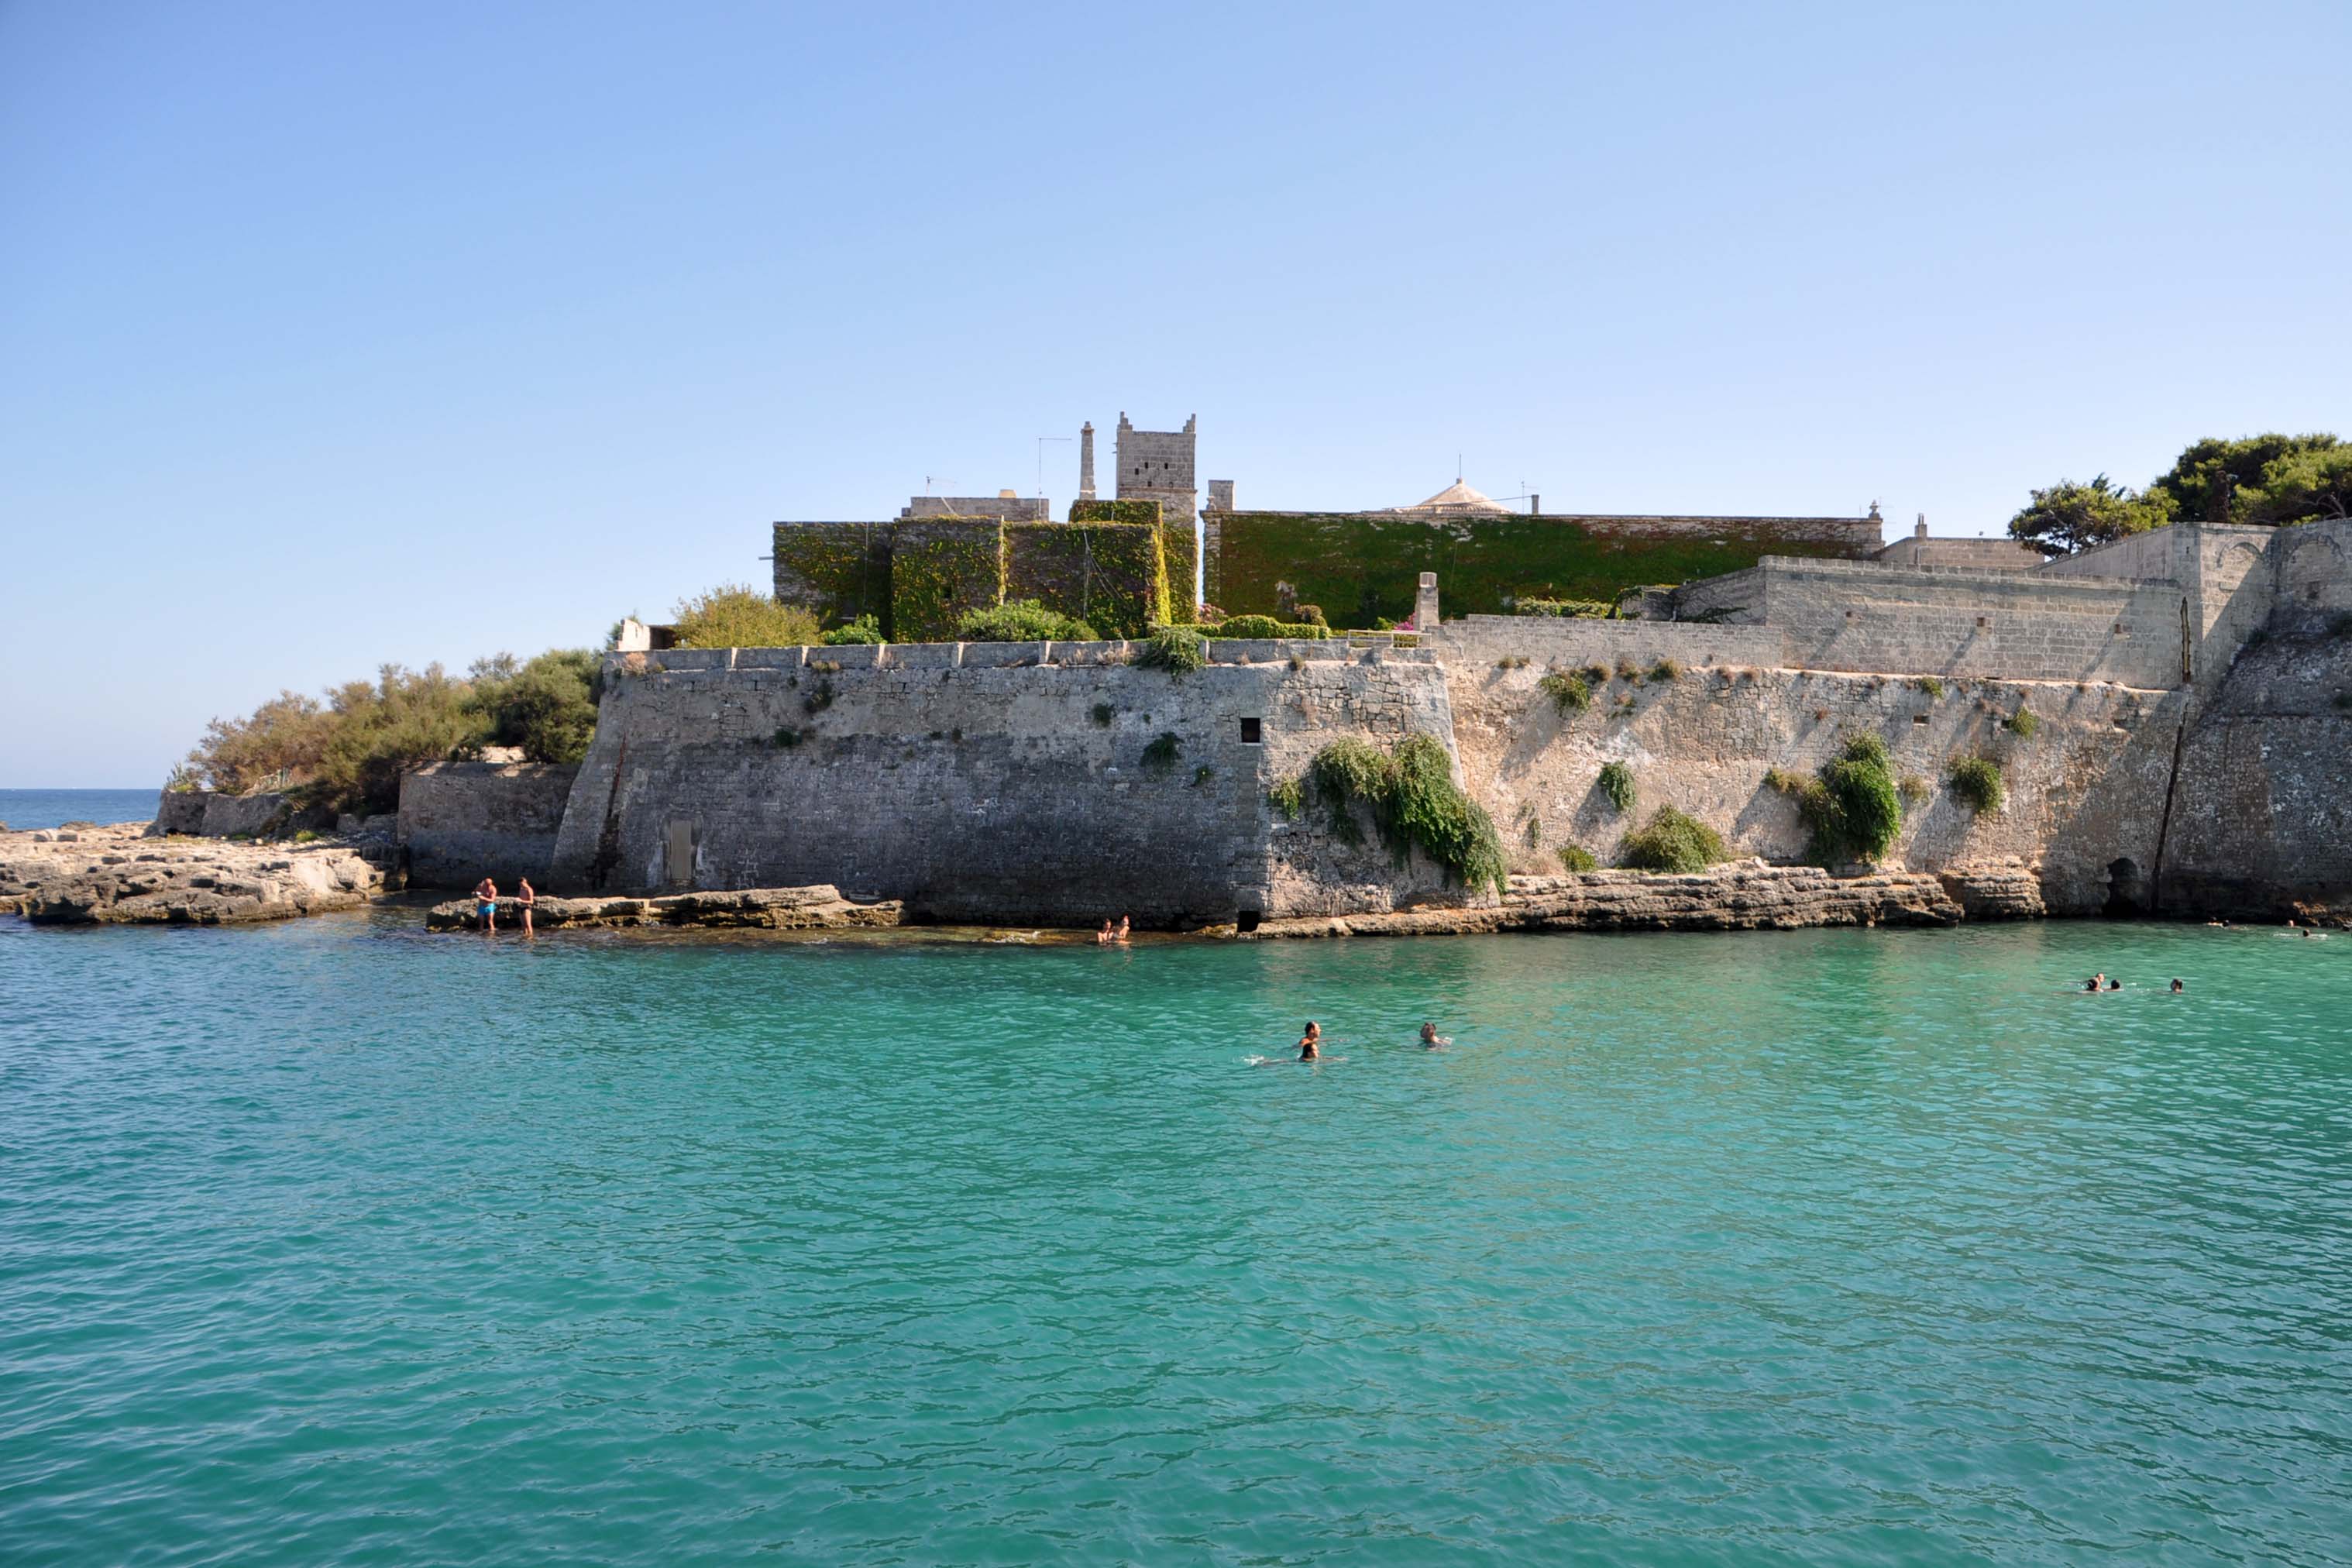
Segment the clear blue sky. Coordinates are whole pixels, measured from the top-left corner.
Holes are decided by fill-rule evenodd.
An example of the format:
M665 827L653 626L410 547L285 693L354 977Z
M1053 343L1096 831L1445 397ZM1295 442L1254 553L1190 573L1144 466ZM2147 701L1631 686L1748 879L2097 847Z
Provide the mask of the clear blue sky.
M1535 486L1549 510L1856 513L1875 497L1896 530L1924 510L1938 532L1996 531L2032 485L2103 471L2142 483L2194 437L2352 427L2351 7L2332 4L1226 7L128 5L20 0L0 6L0 528L12 654L0 663L0 787L152 784L214 716L374 668L595 641L612 620L726 579L758 580L771 519L887 517L934 474L961 492L1034 488L1037 435L1200 416L1202 477L1234 478L1244 505L1396 505L1467 476L1497 495ZM1075 447L1045 449L1056 511L1074 490Z

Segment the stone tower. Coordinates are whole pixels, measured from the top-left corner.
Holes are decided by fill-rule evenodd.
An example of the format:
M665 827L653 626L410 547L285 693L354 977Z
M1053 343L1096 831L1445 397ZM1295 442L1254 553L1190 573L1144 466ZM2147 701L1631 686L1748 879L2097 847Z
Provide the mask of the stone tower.
M1093 500L1097 499L1095 479L1094 448L1094 428L1089 421L1082 425L1079 439L1079 477L1077 499L1081 500Z
M1164 526L1192 530L1196 525L1198 509L1195 461L1197 416L1188 418L1181 433L1138 430L1122 411L1117 432L1115 463L1117 499L1159 500Z

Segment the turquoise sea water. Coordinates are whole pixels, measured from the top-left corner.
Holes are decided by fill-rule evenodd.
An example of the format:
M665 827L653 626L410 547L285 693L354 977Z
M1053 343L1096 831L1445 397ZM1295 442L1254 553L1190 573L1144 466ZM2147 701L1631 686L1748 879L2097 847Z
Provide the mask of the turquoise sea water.
M2352 1535L2352 941L2160 926L1070 948L424 935L412 910L237 931L38 931L0 920L0 1561L13 1564L897 1563L2328 1563ZM1249 1068L1320 1017L1345 1062ZM2097 967L2132 988L2094 999L2065 989ZM1432 1056L1408 1043L1427 1016L1459 1042Z

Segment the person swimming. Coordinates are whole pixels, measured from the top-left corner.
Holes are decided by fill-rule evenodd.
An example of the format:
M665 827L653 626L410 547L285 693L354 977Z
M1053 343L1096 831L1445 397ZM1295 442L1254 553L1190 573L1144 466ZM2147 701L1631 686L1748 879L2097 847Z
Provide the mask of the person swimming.
M2185 989L2182 980L2176 976L2170 982L2169 989L2172 994L2182 994Z
M1420 1031L1420 1044L1424 1050L1444 1049L1452 1043L1451 1037L1438 1036L1433 1021L1424 1021Z
M1107 917L1096 937L1097 945L1111 945L1115 935L1113 922Z
M1299 1045L1299 1061L1315 1060L1320 1058L1319 1045L1323 1035L1317 1021L1307 1020Z
M2102 990L2102 983L2104 976L2100 974L2095 974L2086 981L2083 989L2087 993L2095 993Z
M2121 987L2120 981L2116 979L2109 979L2105 989L2110 992L2119 991Z

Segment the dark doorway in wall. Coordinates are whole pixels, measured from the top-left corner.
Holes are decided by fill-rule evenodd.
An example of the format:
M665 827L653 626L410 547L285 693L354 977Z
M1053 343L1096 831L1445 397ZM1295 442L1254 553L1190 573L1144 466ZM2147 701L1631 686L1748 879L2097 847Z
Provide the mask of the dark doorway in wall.
M1236 921L1237 931L1244 933L1251 932L1257 930L1262 917L1262 911L1252 910L1242 910L1237 912Z
M1247 744L1262 744L1262 718L1251 716L1240 718L1241 741Z
M2108 918L2135 918L2144 913L2147 900L2145 879L2135 861L2127 858L2119 858L2109 864L2107 870L2108 892L2102 913Z

